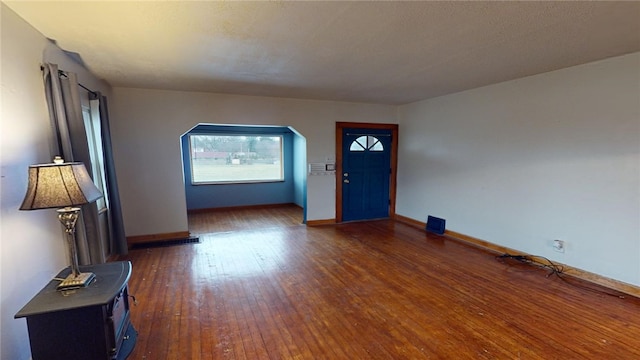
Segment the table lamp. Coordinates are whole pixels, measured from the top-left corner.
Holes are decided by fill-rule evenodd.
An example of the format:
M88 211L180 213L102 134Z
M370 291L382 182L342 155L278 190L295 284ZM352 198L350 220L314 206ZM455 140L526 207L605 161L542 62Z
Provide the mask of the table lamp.
M20 210L29 210L57 208L59 221L64 225L68 249L71 272L68 277L57 286L57 290L66 290L74 288L80 288L88 286L95 277L94 273L81 273L79 270L75 237L75 227L80 211L79 205L90 203L97 200L103 196L99 189L93 183L83 163L79 162L65 163L61 157L56 156L51 164L30 165L28 175L28 188Z

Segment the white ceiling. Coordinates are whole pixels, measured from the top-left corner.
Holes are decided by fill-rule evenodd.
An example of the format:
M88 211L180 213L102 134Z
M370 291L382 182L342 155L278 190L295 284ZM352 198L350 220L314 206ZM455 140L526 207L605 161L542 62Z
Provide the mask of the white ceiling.
M200 91L239 94L391 104L402 104L633 52L640 51L640 2L371 2L333 2L131 1L44 1L4 1L7 5L48 38L55 40L62 49L78 54L92 72L113 86Z

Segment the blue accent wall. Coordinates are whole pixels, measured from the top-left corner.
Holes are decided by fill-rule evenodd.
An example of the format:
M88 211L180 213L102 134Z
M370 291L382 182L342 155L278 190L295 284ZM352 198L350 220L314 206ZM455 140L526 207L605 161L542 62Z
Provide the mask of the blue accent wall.
M239 126L199 124L181 137L181 141L187 209L190 210L242 206L291 203L296 203L296 192L294 184L294 138L295 134L288 127L262 126ZM236 184L213 184L191 185L191 165L189 157L189 134L241 134L243 133L260 135L262 134L283 135L284 181L279 182Z

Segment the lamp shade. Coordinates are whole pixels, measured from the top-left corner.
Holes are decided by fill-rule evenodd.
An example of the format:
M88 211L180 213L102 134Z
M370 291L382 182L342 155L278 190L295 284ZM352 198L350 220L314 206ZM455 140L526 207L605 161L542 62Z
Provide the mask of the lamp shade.
M73 162L71 163L60 163L36 165L30 165L28 175L28 188L20 210L29 210L77 206L95 201L103 196L99 189L93 183L83 163L79 162Z

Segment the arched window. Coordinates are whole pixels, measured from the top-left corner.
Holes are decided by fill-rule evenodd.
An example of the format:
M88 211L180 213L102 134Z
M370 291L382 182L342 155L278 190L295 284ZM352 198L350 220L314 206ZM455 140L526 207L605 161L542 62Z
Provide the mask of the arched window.
M360 136L350 144L350 151L358 152L363 151L384 151L384 147L377 137L373 136Z

